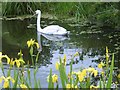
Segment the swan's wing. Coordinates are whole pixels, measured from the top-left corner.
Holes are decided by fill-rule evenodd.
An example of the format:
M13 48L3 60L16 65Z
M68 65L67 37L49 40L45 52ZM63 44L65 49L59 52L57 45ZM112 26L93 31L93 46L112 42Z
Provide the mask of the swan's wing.
M64 30L64 28L57 25L51 25L49 26L48 26L43 29L43 33L50 34L63 34L67 32L65 28Z
M59 30L59 26L57 25L52 25L45 27L43 30L43 32L50 33L50 34L55 32Z

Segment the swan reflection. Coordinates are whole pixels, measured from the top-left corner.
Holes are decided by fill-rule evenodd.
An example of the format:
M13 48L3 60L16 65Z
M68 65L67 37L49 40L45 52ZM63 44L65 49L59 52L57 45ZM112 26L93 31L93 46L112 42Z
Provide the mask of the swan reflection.
M55 43L61 43L62 44L61 40L62 41L67 40L70 38L68 36L56 35L51 35L45 34L38 32L37 33L37 39L38 43L40 46L39 50L37 51L41 52L42 50L42 43L41 45L42 41L41 38L42 36L48 40L53 42L50 43L54 43L51 45L55 45ZM63 45L60 45L60 47L61 49ZM47 45L46 44L46 46L47 46ZM52 48L52 47L51 46L51 48Z

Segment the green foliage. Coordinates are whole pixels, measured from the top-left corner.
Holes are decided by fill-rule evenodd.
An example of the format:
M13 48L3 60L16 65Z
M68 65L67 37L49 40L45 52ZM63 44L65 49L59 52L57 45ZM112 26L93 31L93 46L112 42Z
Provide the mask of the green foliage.
M13 88L17 88L18 80L18 74L20 74L15 71L17 70L14 70L14 76L15 82Z
M48 89L49 88L53 88L52 77L52 69L50 69L50 72L48 80L49 79Z
M61 82L63 88L67 87L66 86L67 81L68 83L67 78L66 71L65 67L62 62L62 59L60 57L60 63L59 70Z
M114 53L112 56L112 60L110 68L110 73L107 84L106 88L111 88L113 75L114 63Z
M33 14L36 9L40 9L42 12L47 13L58 16L58 18L62 19L67 18L76 18L77 23L78 22L82 22L83 24L87 22L88 23L93 23L98 25L99 27L108 26L112 28L119 29L120 25L120 13L119 2L88 2L90 3L84 2L6 2L2 3L2 8L3 16L13 15L18 15Z
M3 2L2 5L2 10L3 16L10 15L20 15L29 14L33 14L35 10L39 7L40 7L40 4L42 3L32 2Z
M53 14L58 15L58 17L62 18L64 18L64 16L70 16L68 17L73 16L76 14L74 14L76 9L75 5L77 4L75 2L71 2L67 3L69 2L63 2L65 3L59 2L61 3L55 3L54 7L52 7L53 9ZM63 17L61 17L61 16L62 16Z

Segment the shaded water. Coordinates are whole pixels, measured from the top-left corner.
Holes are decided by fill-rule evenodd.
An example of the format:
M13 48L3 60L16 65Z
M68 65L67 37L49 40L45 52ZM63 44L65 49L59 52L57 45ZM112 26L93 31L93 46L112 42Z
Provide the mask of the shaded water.
M58 70L57 72L55 68L55 64L58 60L59 62L59 57L63 57L65 53L67 57L67 65L66 69L68 73L69 72L70 62L71 57L77 52L81 53L80 54L80 56L76 57L74 61L73 70L76 71L80 70L80 67L87 67L91 66L97 68L97 64L102 60L104 59L105 51L105 47L108 46L110 50L110 52L114 52L116 53L115 58L115 65L119 71L120 58L119 53L120 55L119 49L120 51L120 32L107 32L95 34L79 34L82 30L82 28L78 26L69 26L67 22L62 23L59 21L52 20L42 19L41 24L42 22L42 27L44 27L51 24L58 24L63 27L64 27L71 32L69 36L70 37L66 37L65 40L57 41L56 42L54 37L51 38L54 38L50 40L44 36L40 36L38 32L37 34L36 27L36 22L34 18L34 20L28 19L25 20L21 21L20 20L2 21L2 52L10 57L14 57L13 58L17 57L17 53L18 53L20 49L22 50L24 59L26 62L30 59L29 56L29 50L28 50L26 42L32 38L36 40L41 44L42 50L40 54L39 61L38 60L39 70L38 68L39 72L37 74L37 78L40 78L42 86L43 87L47 87L46 80L46 78L48 75L51 67L53 72L54 73L58 74ZM32 28L28 28L31 24L32 22ZM33 71L33 69L30 70Z

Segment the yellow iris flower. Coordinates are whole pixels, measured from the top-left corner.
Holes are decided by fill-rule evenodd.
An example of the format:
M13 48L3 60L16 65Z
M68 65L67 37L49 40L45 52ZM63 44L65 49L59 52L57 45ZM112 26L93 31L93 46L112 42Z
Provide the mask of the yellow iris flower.
M87 69L85 69L89 72L93 72L95 69L91 67L90 67Z
M13 66L14 64L13 58L12 58L9 64L11 65L9 66Z
M91 89L95 88L99 88L99 86L97 86L91 85L90 87Z
M74 57L79 56L79 53L77 51L74 55Z
M102 68L102 65L100 64L98 64L98 68Z
M106 53L108 53L108 47L106 45Z
M1 83L3 79L4 81L3 87L6 88L10 87L9 86L9 81L10 79L13 84L15 81L12 77L9 77L11 76L4 78L6 77L2 76L0 78L0 83Z
M14 65L16 62L17 67L19 68L21 63L25 63L23 59L19 58L21 59L15 59L12 64Z
M27 42L28 47L30 47L34 45L35 44L38 49L40 47L38 43L36 42L34 42L36 41L32 39L28 41Z
M81 83L84 79L84 73L80 72L76 75L78 75L78 78Z
M27 43L28 47L33 46L35 41L36 40L29 39L31 40L27 41Z
M77 88L77 85L75 86L72 84L73 85L67 84L66 83L66 88Z
M84 69L84 71L83 75L86 75L87 71L88 72L95 75L94 76L95 78L98 74L98 72L99 71L95 70L95 68L90 67L86 69ZM82 70L82 72L83 72L83 71Z
M63 61L62 63L65 65L66 65L66 54L64 54Z
M52 77L52 82L54 83L58 82L58 77L55 73Z
M106 58L107 62L109 59L109 55L110 54L106 53Z
M99 65L98 63L98 68L102 68L104 65L104 63L102 61Z
M0 64L1 62L2 56L2 52L0 52Z
M22 57L23 55L21 49L19 53L18 51L18 56Z
M120 74L117 75L118 79L120 79Z
M74 85L66 84L66 88L72 88L73 86Z
M54 83L58 82L58 77L55 73L53 76L52 74L52 82ZM47 82L49 82L49 75L47 78Z
M85 68L84 70L83 68L82 72L83 76L86 76L87 73Z
M106 47L106 60L108 61L109 58L108 47Z
M104 76L105 72L103 71L102 70L101 75Z
M55 65L56 69L57 71L59 68L60 63L58 62L57 61Z
M72 73L73 74L68 73L68 79L73 79L72 75L74 74Z
M24 84L20 84L20 88L26 88L28 87Z
M0 52L0 64L2 61L1 62L2 58L6 58L7 60L7 64L11 63L10 62L10 58L6 55L2 55L2 52Z
M36 42L35 43L37 48L40 48L39 44Z
M93 71L94 76L95 78L98 74L98 71L96 70Z

